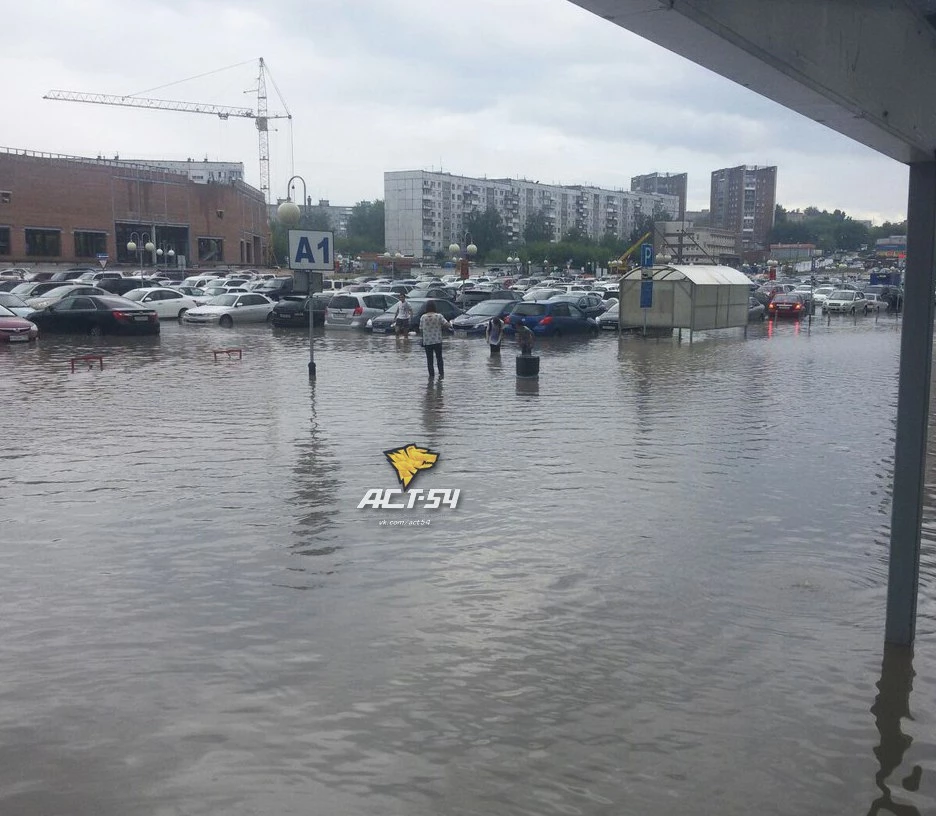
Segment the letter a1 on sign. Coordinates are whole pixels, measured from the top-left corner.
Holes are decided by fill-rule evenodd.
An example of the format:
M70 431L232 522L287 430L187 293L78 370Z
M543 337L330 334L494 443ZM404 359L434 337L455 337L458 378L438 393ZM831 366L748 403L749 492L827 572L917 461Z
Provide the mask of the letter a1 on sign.
M318 271L332 271L334 267L334 239L333 232L328 231L289 230L288 234L289 246L289 265L291 269Z

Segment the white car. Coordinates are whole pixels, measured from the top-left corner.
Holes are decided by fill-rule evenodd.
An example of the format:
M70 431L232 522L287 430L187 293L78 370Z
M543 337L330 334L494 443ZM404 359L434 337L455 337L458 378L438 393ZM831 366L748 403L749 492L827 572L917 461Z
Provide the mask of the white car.
M813 298L817 306L821 307L832 293L837 290L835 286L827 285L822 285L813 289Z
M866 308L868 312L878 312L882 310L886 310L888 305L887 302L881 299L880 295L873 293L865 294L866 302Z
M182 293L166 287L133 289L123 296L156 311L158 319L177 319L181 320L187 311L200 305L196 300Z
M0 292L0 305L12 312L19 317L25 317L35 310L28 306L26 302L18 296L9 292Z
M862 293L847 289L837 289L824 301L823 310L830 313L833 312L855 314L859 312L867 313L867 301Z
M325 321L325 327L336 327L365 329L368 320L382 314L398 302L397 295L389 293L342 292L334 295L326 306Z
M244 293L231 293L219 295L206 304L187 311L182 318L184 322L198 324L218 324L223 327L228 328L241 323L272 321L272 312L275 302L260 294L248 292Z

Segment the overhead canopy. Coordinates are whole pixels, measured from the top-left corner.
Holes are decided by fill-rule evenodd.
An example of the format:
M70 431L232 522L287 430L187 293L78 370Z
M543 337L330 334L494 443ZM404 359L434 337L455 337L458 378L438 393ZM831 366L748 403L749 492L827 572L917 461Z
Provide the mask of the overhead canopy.
M692 283L700 286L711 285L736 285L745 287L745 291L749 290L750 279L738 270L727 266L713 265L664 265L653 268L653 280L657 281L672 280L687 280ZM622 277L626 280L641 279L645 270L638 268L628 272Z
M936 109L931 94L936 85L936 4L933 0L730 0L570 0L575 4L903 163L932 161L936 153Z

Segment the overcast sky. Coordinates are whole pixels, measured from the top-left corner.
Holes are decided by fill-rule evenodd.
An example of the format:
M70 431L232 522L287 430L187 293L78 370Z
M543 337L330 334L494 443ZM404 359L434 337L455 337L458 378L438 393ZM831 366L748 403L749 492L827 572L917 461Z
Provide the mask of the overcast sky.
M383 197L384 170L433 169L474 176L523 177L544 182L628 188L631 175L657 171L689 173L689 209L708 208L710 171L740 164L778 165L778 202L790 209L812 205L879 222L905 218L908 174L906 168L587 12L565 0L256 0L54 0L48 3L14 3L4 10L5 43L0 62L6 80L2 146L85 156L243 161L248 182L260 187L257 136L253 120L44 100L42 95L52 88L251 107L256 107L257 58L264 57L286 106L269 83L269 112L291 111L292 128L282 119L270 135L272 194L282 198L292 172L304 176L310 197L342 204Z

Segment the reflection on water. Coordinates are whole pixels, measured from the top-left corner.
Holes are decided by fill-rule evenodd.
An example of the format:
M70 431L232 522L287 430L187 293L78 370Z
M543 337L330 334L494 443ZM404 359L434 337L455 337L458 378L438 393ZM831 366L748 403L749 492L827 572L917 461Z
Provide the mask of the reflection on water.
M883 812L905 816L921 816L921 811L912 804L895 802L891 788L887 784L892 774L900 768L906 752L913 742L911 737L903 733L901 721L912 719L909 704L913 678L912 650L888 644L885 648L881 677L877 685L879 692L871 709L881 739L874 751L880 765L880 770L875 776L875 781L882 794L872 804L868 812L869 816ZM900 784L906 791L919 792L922 776L922 766L916 763L907 775L900 780Z
M418 343L325 329L316 336L317 381L308 384L306 332L168 326L150 342L47 338L31 349L0 349L0 390L8 428L0 454L0 660L0 814L122 816L133 813L245 816L258 813L429 814L791 814L936 812L934 721L936 713L936 488L928 484L915 663L887 652L881 668L898 332L884 322L835 320L802 331L787 323L683 339L603 336L537 342L540 378L517 379L512 344L496 360L481 339L445 338L446 380L427 385L424 353ZM366 492L399 484L382 451L411 441L440 452L438 466L420 475L421 486L460 489L457 509L357 510ZM104 371L67 373L71 355L104 352ZM243 359L213 362L213 348L243 347Z

